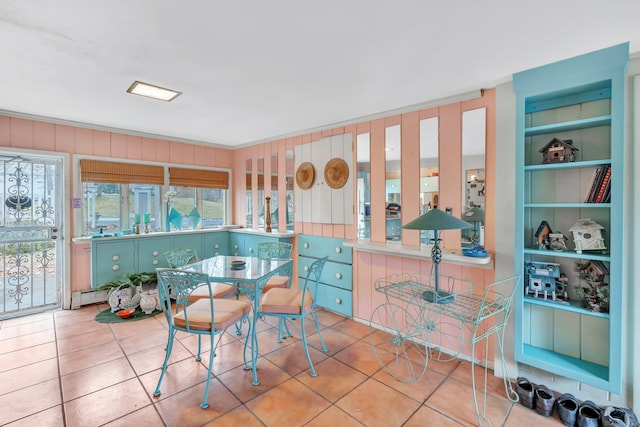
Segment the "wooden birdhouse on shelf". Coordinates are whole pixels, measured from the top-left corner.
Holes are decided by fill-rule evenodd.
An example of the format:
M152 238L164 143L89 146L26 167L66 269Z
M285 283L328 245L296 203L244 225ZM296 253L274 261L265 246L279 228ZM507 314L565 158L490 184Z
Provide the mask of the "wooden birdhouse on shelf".
M573 146L573 142L571 139L561 140L557 138L554 138L538 151L543 154L543 164L550 163L572 162L575 161L576 151L580 150Z
M581 278L591 283L603 283L605 276L609 274L609 272L604 263L599 261L591 260L583 264L578 264L578 271Z
M606 254L606 248L602 234L603 226L588 218L584 219L579 219L577 223L572 226L569 230L573 235L574 243L576 252L579 254L584 250L599 250Z

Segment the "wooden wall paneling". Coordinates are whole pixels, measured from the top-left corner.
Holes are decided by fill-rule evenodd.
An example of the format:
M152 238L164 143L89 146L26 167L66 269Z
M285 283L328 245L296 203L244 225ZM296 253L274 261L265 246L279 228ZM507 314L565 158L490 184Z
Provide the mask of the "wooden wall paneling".
M170 141L156 139L156 146L155 155L156 161L161 162L169 162L171 157L170 154L170 149L171 145ZM113 133L112 136L113 139Z
M580 350L582 359L594 363L605 366L609 366L609 349L603 343L609 342L610 331L608 319L585 315L581 316L580 335ZM576 328L565 324L561 325L558 323L558 329L564 328L576 331ZM598 336L598 340L593 338Z
M6 116L0 116L0 146L4 146L9 147L11 146L11 118Z
M93 132L91 129L79 128L74 128L74 154L87 155L94 155L94 143Z
M34 123L34 141L35 147L39 147L37 149L48 151L55 151L56 148L55 143L55 125L51 123L48 123L36 121ZM94 148L94 154L95 152L95 146ZM102 155L101 153L98 155ZM95 144L95 138L94 141Z
M484 247L491 253L495 253L495 232L497 225L495 221L496 213L496 185L497 175L496 152L496 89L485 89L483 92L484 105L486 109L486 139L485 162L485 230Z
M33 121L31 120L20 118L12 118L11 123L11 133L10 137L12 146L18 148L35 149L34 139Z
M384 118L370 122L370 156L371 178L370 186L371 190L370 237L371 242L376 242L381 243L386 242L386 220L385 216L386 198L386 170L385 147L385 123Z
M126 135L127 154L127 158L134 160L141 160L145 159L144 154L142 148L142 138L138 136ZM183 163L193 164L193 150L191 145L189 145L189 148L185 147L180 151L188 160L189 158L188 153L191 152L191 161L187 160ZM180 144L183 145L187 144Z
M74 152L74 135L73 128L69 126L56 124L55 127L55 139L56 151L72 153ZM127 152L124 149L124 144L121 144L119 154L123 154ZM123 156L115 156L112 148L111 156L116 157L125 157ZM124 135L120 135L122 140L124 140Z
M345 224L345 210L346 206L344 202L344 192L345 186L339 189L333 189L327 185L328 190L330 194L331 215L330 219L330 223L335 224ZM340 158L347 161L347 165L349 162L345 158L345 154L343 139L343 135L335 135L330 137L329 143L330 145L330 159L336 158ZM322 167L323 180L324 178L324 171L325 163Z
M371 297L371 306L372 312L379 306L386 303L386 298L384 294L375 290L375 281L379 279L387 277L386 258L388 256L381 254L371 254L371 265L370 263L371 271L371 282L369 286ZM366 321L368 320L365 316ZM382 326L386 326L386 324Z
M158 152L157 147L157 140L152 138L147 138L143 137L141 140L141 146L144 159L150 161L157 161L157 156ZM94 133L94 153L101 149L99 147L100 144L99 139L102 137L97 130Z
M401 120L401 167L403 178L401 184L401 197L402 201L401 222L403 225L418 217L420 213L420 120L418 111L410 113L403 114ZM402 244L420 246L420 231L416 230L402 230Z
M343 204L344 220L342 224L354 226L355 224L355 205L354 196L356 179L355 170L353 169L354 161L353 162L355 145L353 133L345 133L343 136L343 157L349 168L349 177L343 189Z
M580 314L564 311L557 311L555 315L555 326L553 330L554 347L555 351L567 355L577 358L581 356L580 334L576 333L576 331L580 330ZM592 340L596 341L600 340Z
M311 190L312 197L311 208L311 222L316 223L331 223L331 189L326 183L324 177L324 166L331 159L330 144L330 138L322 138L321 140L311 143L311 162L314 166L316 173L316 178Z
M298 186L295 178L297 170L301 163L303 163L303 145L298 145L294 147L294 183L293 181L294 189L294 222L298 223L303 221L304 215L303 217L304 206L305 204L303 190Z

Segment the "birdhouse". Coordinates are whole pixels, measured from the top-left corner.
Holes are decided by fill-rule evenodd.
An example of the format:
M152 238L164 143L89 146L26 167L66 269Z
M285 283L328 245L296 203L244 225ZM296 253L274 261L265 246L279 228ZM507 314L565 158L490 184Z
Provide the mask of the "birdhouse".
M592 220L587 218L588 219L579 219L577 223L572 226L569 230L573 235L574 243L576 252L579 254L584 250L600 250L605 252L606 248L602 234L604 227Z
M591 282L596 283L601 283L604 281L604 277L610 273L603 262L592 260L579 265L579 273L580 277Z
M535 234L536 241L537 245L537 249L542 250L549 249L549 236L552 232L551 228L548 222L543 220L540 224Z
M573 146L573 142L571 139L561 140L557 138L554 138L538 151L543 154L543 164L550 163L573 162L575 159L575 152L580 150Z

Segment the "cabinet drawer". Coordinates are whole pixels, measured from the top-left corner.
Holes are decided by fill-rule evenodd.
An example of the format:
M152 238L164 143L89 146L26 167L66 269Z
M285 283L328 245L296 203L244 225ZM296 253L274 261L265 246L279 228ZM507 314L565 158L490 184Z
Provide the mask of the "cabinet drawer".
M136 260L136 242L132 238L125 241L93 243L91 264L93 280L91 284L92 288L97 288L103 283L119 278L128 273L133 273L137 271Z
M138 272L153 272L157 268L167 267L169 266L164 255L164 253L171 248L171 237L162 237L146 236L138 240Z
M352 248L343 245L344 239L318 236L304 235L298 235L298 251L299 255L317 258L328 256L329 260L348 264L352 264Z
M338 263L327 261L320 277L320 282L347 290L352 290L352 266L347 264ZM302 256L298 258L298 274L301 281L304 281L308 267L314 262L318 260L314 258L307 258Z
M318 287L316 296L318 305L341 314L348 317L352 317L352 292L321 283Z

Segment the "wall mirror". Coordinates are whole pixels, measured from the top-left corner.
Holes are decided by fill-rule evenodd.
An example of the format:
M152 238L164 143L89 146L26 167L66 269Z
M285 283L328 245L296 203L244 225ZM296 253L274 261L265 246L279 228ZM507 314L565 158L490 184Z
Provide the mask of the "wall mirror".
M294 230L294 183L294 154L293 150L285 150L286 167L286 228L289 232Z
M246 227L251 227L253 218L252 213L253 212L252 207L252 159L250 158L246 160L246 193L245 197L246 209Z
M400 125L395 125L385 128L385 154L386 176L386 206L385 210L386 222L386 240L391 241L400 241L402 237L401 209L401 136Z
M473 229L462 231L462 246L469 246L474 241L483 246L484 226L485 192L485 162L486 140L486 108L481 108L463 112L462 121L462 184L463 212L462 219L474 225Z
M357 181L357 217L358 239L369 239L370 237L370 154L370 133L366 133L357 135L356 143Z
M277 231L278 229L279 200L278 199L278 153L274 152L271 156L270 180L271 184L271 189L270 194L271 198L271 202L270 206L271 210L271 227L273 231Z
M258 228L264 228L264 220L265 216L264 212L265 200L265 195L264 188L265 190L264 175L264 157L257 158L257 181L258 179L257 188L257 207L256 211L258 212Z
M439 171L438 167L439 145L439 122L438 117L432 117L420 121L420 214L422 215L431 209L439 207ZM433 242L433 231L429 230L420 230L421 235L420 237L421 243L429 244Z

